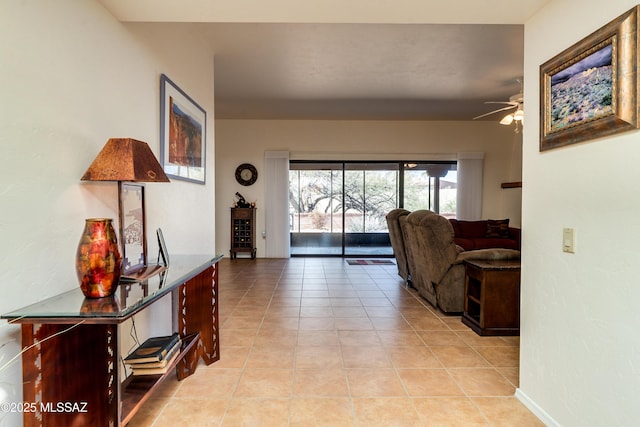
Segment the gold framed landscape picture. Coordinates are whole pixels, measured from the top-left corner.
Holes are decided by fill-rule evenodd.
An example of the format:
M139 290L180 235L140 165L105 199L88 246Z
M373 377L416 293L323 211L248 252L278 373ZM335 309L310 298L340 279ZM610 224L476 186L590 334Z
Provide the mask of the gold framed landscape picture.
M583 141L638 128L637 81L638 14L640 7L635 7L540 66L541 109L540 128L540 151L547 150Z

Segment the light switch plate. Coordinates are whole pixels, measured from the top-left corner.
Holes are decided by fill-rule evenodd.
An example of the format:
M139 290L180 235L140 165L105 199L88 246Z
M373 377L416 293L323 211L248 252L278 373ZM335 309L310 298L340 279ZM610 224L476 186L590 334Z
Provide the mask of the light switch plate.
M575 253L575 232L573 228L563 228L563 252L570 253Z

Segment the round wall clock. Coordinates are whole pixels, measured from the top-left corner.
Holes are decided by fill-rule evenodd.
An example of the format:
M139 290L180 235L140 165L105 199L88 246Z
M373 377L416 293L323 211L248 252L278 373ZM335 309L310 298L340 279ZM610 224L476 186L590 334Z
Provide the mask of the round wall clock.
M237 182L244 186L248 186L253 184L256 182L258 174L256 168L250 164L246 163L240 165L236 168L235 175Z

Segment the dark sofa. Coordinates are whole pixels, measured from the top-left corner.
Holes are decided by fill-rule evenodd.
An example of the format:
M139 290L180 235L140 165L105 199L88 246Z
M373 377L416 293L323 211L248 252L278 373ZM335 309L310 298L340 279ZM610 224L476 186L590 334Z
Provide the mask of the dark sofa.
M398 274L406 280L409 285L416 289L419 295L446 313L461 313L464 308L464 290L465 272L464 261L471 259L519 259L520 251L516 249L498 247L470 250L466 250L454 241L454 228L451 222L444 217L428 210L419 210L412 212L402 209L394 209L387 215L390 237L398 265Z
M520 250L520 228L509 227L509 219L468 221L449 219L454 231L454 242L465 250L471 250L495 248L515 249Z

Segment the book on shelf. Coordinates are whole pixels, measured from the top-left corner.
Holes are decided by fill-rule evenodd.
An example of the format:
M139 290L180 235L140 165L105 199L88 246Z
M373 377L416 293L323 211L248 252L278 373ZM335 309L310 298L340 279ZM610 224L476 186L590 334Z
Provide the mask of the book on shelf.
M133 368L132 371L132 375L138 376L145 375L158 375L165 374L169 369L173 363L178 357L180 353L179 348L181 347L177 345L177 351L172 352L171 356L166 358L163 362L167 362L163 366L157 367L147 367L146 364L141 364L129 365Z
M182 342L179 340L174 346L174 347L170 349L165 357L160 361L155 362L133 363L128 364L131 368L136 369L161 368L165 367L166 365L170 363L172 359L175 354L180 352Z
M153 337L148 339L129 355L124 360L125 363L131 365L153 362L159 362L165 359L170 350L180 343L179 333L175 333L169 336Z

